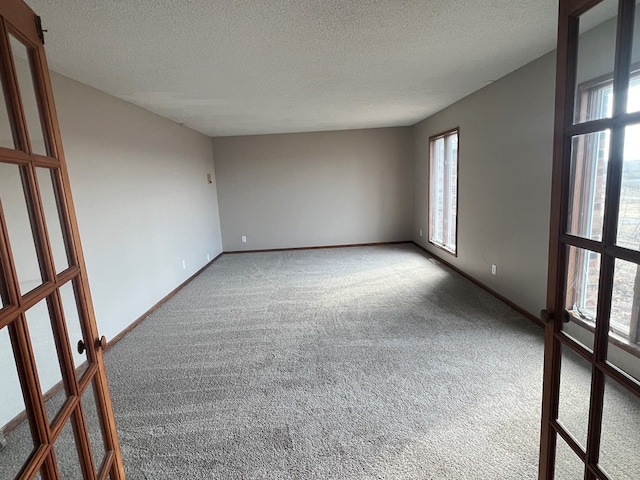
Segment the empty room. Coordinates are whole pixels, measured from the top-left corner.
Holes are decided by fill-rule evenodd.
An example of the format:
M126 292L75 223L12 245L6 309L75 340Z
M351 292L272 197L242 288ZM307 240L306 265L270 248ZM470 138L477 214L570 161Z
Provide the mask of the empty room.
M640 478L640 4L635 0L188 0L0 0L0 479L468 479L611 480Z

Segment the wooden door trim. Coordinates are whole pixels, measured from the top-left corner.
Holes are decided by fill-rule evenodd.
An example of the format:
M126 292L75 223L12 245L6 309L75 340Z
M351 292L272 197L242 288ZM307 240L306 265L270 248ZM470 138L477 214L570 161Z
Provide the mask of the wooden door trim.
M7 17L7 21L12 25L34 44L39 43L38 35L35 22L30 20L35 17L35 14L29 6L23 2L19 1L11 0L5 7L8 13Z
M82 298L82 306L78 313L85 316L86 321L85 325L89 326L88 338L96 342L87 345L87 352L90 359L96 364L98 371L93 378L97 390L96 401L98 407L99 419L104 431L104 440L107 451L114 451L112 463L109 469L114 480L125 478L124 468L109 389L101 347L99 347L99 336L89 284L86 274L86 267L73 199L72 198L70 184L58 122L53 120L58 118L53 95L49 70L42 44L38 44L39 60L38 69L43 98L48 106L46 113L49 117L47 123L50 129L51 139L51 145L55 157L59 162L61 167L58 171L60 192L65 208L63 212L69 227L68 236L73 246L74 263L79 266L80 272L74 279L78 297Z
M0 20L0 43L2 50L5 78L5 86L6 90L5 95L8 99L7 103L10 110L10 121L14 129L14 139L16 149L25 152L28 156L31 152L31 148L28 136L27 120L21 107L22 103L17 73L15 70L13 60L13 54L10 42L10 35L14 36L19 40L23 37L13 29L7 26L8 22L5 17Z
M564 311L564 294L567 265L567 249L571 246L600 253L600 264L599 292L611 292L613 287L615 258L627 258L635 263L640 263L640 253L615 246L618 219L617 214L621 186L623 129L629 121L640 120L639 112L626 114L626 96L619 93L628 89L628 76L631 65L631 41L633 30L635 0L619 0L619 4L615 59L614 86L616 106L612 117L579 124L573 122L576 83L579 16L604 0L561 0L559 12L553 155L548 287L547 292L547 308L552 314L552 321L545 326L545 359L539 478L545 480L554 479L556 441L559 435L586 464L585 479L608 478L598 465L599 461L605 382L610 379L640 397L640 384L607 361L607 354L610 343L609 322L611 299L599 298L593 352L579 344L563 331L561 318ZM573 136L605 130L611 129L611 152L607 175L607 192L602 243L566 234L570 175L571 141ZM591 390L589 420L586 448L584 452L557 419L562 350L565 346L578 354L591 364Z
M0 311L0 328L6 325L19 314L24 313L35 305L45 297L49 296L58 288L68 283L80 275L80 268L76 266L69 268L58 275L55 281L50 281L44 282L40 285L16 300L16 303L6 307Z
M549 263L547 289L547 309L551 314L552 321L545 326L545 339L543 381L543 394L540 449L539 456L539 480L553 480L555 471L556 431L554 423L558 415L558 402L560 375L561 344L555 340L559 322L553 318L561 314L562 308L557 293L557 287L563 283L563 270L558 266L566 261L566 254L560 241L560 236L567 219L562 207L565 203L568 193L563 187L569 174L564 158L570 145L566 140L564 129L573 115L573 105L567 105L568 93L576 77L576 66L567 65L570 55L577 50L577 38L578 24L576 20L572 20L566 6L561 1L559 10L558 39L556 70L556 88L553 151L550 226Z
M23 467L22 474L30 477L41 471L46 480L60 477L53 445L60 432L71 422L77 444L83 476L91 479L111 476L112 480L124 479L124 471L94 313L62 145L52 91L50 74L36 24L37 16L22 0L7 0L3 3L0 30L1 77L16 149L0 148L0 161L19 167L42 280L42 284L24 295L20 290L5 217L0 207L0 258L4 280L1 285L4 308L0 309L0 327L8 328L25 404L25 413L37 448ZM62 375L61 386L65 392L65 403L51 423L48 416L30 338L26 314L31 307L46 299ZM81 378L77 378L59 287L72 284L87 350L88 367ZM51 247L45 209L42 203L40 188L45 188L43 173L49 175L53 186L69 267L60 273L56 273L54 253ZM25 45L37 104L40 125L29 125L22 104L20 87L31 88L20 84L12 57L10 36ZM103 471L95 471L82 400L84 393L94 395L106 451L95 452L101 456ZM34 154L29 139L29 127L42 129L47 155Z

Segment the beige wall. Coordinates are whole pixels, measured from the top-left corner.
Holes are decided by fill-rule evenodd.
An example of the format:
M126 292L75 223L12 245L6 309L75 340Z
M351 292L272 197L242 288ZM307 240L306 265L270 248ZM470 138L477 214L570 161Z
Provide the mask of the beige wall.
M222 251L215 181L207 184L207 173L215 174L210 138L190 130L142 109L52 72L52 81L71 183L99 332L111 339ZM14 257L19 268L21 291L26 292L40 283L37 262L33 245L17 167L6 164L0 166L0 182L4 211L11 231ZM0 377L13 384L0 414L0 428L23 409L17 377L10 369L13 364L5 328L0 336ZM27 317L34 344L35 357L40 360L55 357L55 346L46 340L51 336L47 306L42 302L28 311ZM40 361L38 367L42 389L47 390L62 378L57 362ZM43 171L37 171L45 208L53 206L51 183ZM65 305L70 334L77 340L80 335L77 319L73 322L73 297ZM53 251L58 272L66 267L61 242L55 242Z
M206 175L214 172L210 138L130 104L57 74L53 74L53 87L91 288L100 333L110 338L120 332L222 250L215 181L208 185Z
M411 240L413 155L411 128L396 128L272 135L213 138L224 251L255 249L317 246ZM247 237L247 243L240 242L243 235Z
M416 161L414 183L415 193L413 239L425 247L530 312L536 314L545 306L547 273L555 72L555 54L548 54L414 126ZM458 256L454 257L430 245L427 240L428 212L428 137L459 126L459 179ZM491 275L491 263L497 264L497 276ZM424 236L418 236L421 228Z

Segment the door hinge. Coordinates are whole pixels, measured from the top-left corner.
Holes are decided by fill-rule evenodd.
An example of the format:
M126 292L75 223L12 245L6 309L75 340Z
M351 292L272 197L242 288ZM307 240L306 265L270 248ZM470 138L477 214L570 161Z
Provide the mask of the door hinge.
M37 34L40 40L43 45L45 44L44 36L44 32L48 32L48 30L42 28L41 16L36 15L35 18L35 22L36 26Z

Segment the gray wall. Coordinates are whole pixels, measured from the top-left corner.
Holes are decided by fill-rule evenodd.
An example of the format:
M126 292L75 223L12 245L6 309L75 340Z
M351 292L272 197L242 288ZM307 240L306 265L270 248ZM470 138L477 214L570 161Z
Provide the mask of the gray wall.
M530 312L536 313L545 306L546 294L555 78L555 54L548 54L414 126L415 158L414 187L415 191L413 240ZM458 256L454 257L428 244L428 157L429 137L454 127L459 127L459 171ZM497 264L497 276L491 275L491 263Z
M404 127L330 132L213 138L224 251L399 241L411 240L413 155L411 128ZM247 237L247 243L240 242L243 235Z
M130 104L54 73L52 80L72 189L87 266L99 331L109 339L120 332L222 250L215 181L208 185L207 173L214 175L214 169L210 138Z

